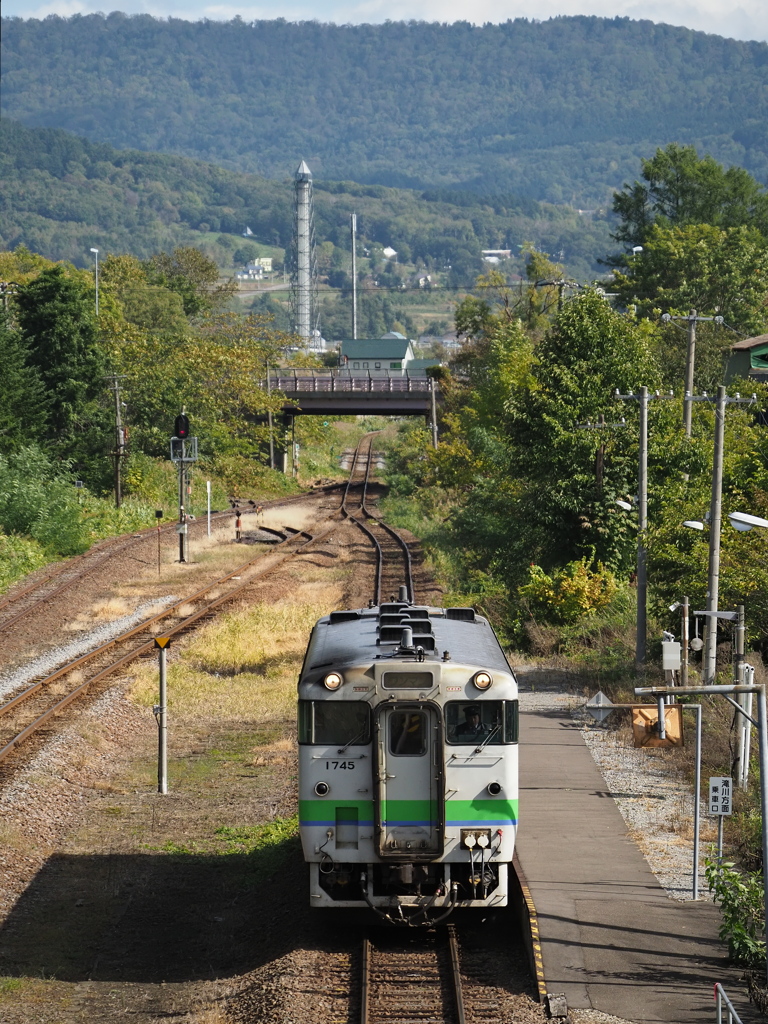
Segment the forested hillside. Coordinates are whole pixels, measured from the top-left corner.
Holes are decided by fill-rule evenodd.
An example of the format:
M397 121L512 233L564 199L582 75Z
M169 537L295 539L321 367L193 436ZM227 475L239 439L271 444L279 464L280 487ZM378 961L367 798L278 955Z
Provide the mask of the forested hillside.
M3 21L3 113L32 126L57 126L112 145L175 152L278 178L287 177L304 157L318 177L413 187L457 184L478 191L506 191L584 207L608 203L610 191L632 174L639 158L672 141L695 145L723 162L743 165L761 180L768 178L768 47L647 22L589 17L557 18L541 23L518 20L499 25L403 23L351 26L275 21L190 22L117 14Z
M119 150L103 143L93 143L56 129L29 129L6 118L0 121L0 247L14 248L21 243L51 259L67 259L82 267L92 245L111 252L127 252L142 258L180 244L204 244L219 261L235 265L245 227L252 229L254 242L285 249L291 243L293 194L291 181L277 182L181 157ZM580 217L575 211L509 195L484 196L453 190L415 191L349 183L315 182L316 239L331 249L320 252L328 271L343 269L343 250L349 250L349 213L357 211L360 242L395 247L402 261L443 269L450 264L455 281L470 284L481 267L482 248L517 248L527 242L561 256L571 273L587 281L598 271L594 261L611 248L607 219Z

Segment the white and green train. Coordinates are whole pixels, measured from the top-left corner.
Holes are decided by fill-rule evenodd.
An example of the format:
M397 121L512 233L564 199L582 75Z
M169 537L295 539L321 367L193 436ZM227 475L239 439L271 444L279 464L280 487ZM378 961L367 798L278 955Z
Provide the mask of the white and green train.
M310 901L317 907L370 907L392 921L416 925L436 922L456 908L500 907L508 903L508 869L513 857L518 817L518 697L516 681L490 624L470 608L417 607L401 600L366 609L334 612L320 619L312 631L299 682L299 814L303 851L310 868Z

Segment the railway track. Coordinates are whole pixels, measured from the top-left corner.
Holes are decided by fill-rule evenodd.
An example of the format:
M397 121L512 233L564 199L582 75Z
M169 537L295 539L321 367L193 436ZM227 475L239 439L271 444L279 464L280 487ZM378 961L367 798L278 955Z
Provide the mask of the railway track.
M277 535L277 543L196 592L181 599L118 636L46 674L30 679L0 706L0 774L7 773L18 751L32 740L43 741L57 727L56 718L71 705L102 688L113 674L154 651L154 636L178 637L211 618L224 606L236 599L254 582L331 532L339 514L355 523L373 543L376 554L375 589L377 602L390 586L396 595L398 586L404 583L412 594L409 549L397 534L373 515L366 504L372 461L372 435L366 436L357 447L353 469L340 506L329 510L313 528L314 533L259 528L264 532ZM58 566L41 580L6 599L0 608L11 608L13 613L0 622L0 633L41 605L45 605L112 556L152 537L153 529L124 538L105 549L100 547L95 557L87 558L91 552ZM307 498L303 495L264 504L274 508ZM218 518L232 517L234 510L226 510ZM175 523L164 528L175 537ZM20 611L14 607L15 601L23 601Z
M92 692L111 675L154 650L154 637L158 635L177 637L209 619L224 606L240 596L256 579L272 571L288 559L300 554L307 546L324 537L333 527L329 526L314 534L288 531L268 553L262 552L197 592L178 601L129 630L91 651L66 663L53 672L33 680L0 706L0 771L4 768L19 748L33 737L44 739L55 718L72 704Z
M374 547L376 562L374 589L374 603L378 605L389 599L396 600L401 586L406 586L409 599L415 600L411 558L408 546L395 530L387 525L368 508L368 495L371 467L374 460L373 445L373 435L366 435L359 443L354 455L349 479L341 505L342 514L356 525L368 538Z
M429 932L411 933L404 939L401 933L381 932L364 937L362 950L359 1024L467 1024L461 977L458 940L455 926L449 925Z
M4 632L40 607L48 604L113 558L143 543L154 540L158 535L176 540L177 522L171 522L159 528L149 527L127 536L105 540L81 554L49 567L31 583L14 589L0 599L0 633ZM285 506L300 500L306 500L306 495L302 494L261 504L269 509ZM237 515L238 509L232 508L211 514L212 522L229 519ZM198 532L206 528L207 518L189 521L188 528ZM256 503L243 501L243 507L238 510L242 515L255 513ZM329 491L338 489L339 484L322 490Z

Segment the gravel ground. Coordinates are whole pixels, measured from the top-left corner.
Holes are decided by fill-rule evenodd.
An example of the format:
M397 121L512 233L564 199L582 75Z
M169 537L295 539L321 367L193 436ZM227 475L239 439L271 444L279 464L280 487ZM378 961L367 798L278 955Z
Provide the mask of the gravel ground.
M142 603L131 613L92 629L85 635L71 643L58 646L41 655L21 668L0 675L0 698L5 697L37 677L54 671L59 667L130 629L134 625L143 621L155 613L179 600L177 595L169 595Z

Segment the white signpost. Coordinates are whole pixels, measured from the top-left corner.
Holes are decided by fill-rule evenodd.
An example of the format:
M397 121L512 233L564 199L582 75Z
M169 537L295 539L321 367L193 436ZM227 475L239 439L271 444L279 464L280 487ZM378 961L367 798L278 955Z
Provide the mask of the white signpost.
M733 781L731 777L709 777L709 814L718 816L718 838L717 845L718 859L722 859L723 841L723 817L732 814Z

